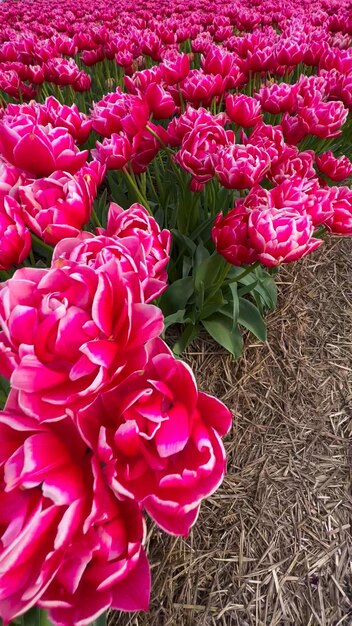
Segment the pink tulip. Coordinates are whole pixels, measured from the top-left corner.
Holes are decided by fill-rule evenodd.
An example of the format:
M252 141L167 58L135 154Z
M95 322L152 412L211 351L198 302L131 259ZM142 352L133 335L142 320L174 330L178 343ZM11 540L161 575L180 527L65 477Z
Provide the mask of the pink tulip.
M221 184L228 189L246 189L251 188L262 180L270 167L270 158L266 152L254 145L249 144L245 145L237 144L224 148L218 152L216 159L215 170Z
M174 117L169 124L167 129L168 135L168 142L173 146L180 146L184 137L196 126L199 128L203 126L204 127L211 126L215 123L224 127L226 120L225 114L212 115L210 111L202 107L195 109L189 105L188 105L185 112L178 117Z
M160 85L154 82L150 84L147 88L145 92L145 96L151 112L155 119L166 119L173 115L175 108L175 104L173 99L170 94L166 92L164 88Z
M59 169L64 170L72 174L82 167L86 161L88 154L87 150L79 152L71 135L63 128L53 128L49 123L45 126L37 124L27 117L21 115L10 120L3 118L0 122L0 149L3 157L18 168L25 170L36 176L47 176Z
M143 372L134 374L119 385L101 396L90 406L77 412L76 417L79 429L88 446L98 448L106 477L114 492L119 496L128 496L142 502L145 509L161 528L173 534L187 534L197 517L201 500L211 494L221 482L225 471L225 456L221 438L231 427L231 415L223 404L214 398L198 391L191 370L183 363L175 359L164 343L158 339L149 346L148 362Z
M139 174L146 171L150 162L153 160L160 150L163 144L166 145L168 141L168 135L166 130L160 125L156 125L151 122L148 123L148 128L139 132L134 136L132 144L132 151L131 166L134 173ZM150 132L151 129L153 133Z
M107 226L106 230L100 228L96 231L102 235L128 241L132 238L137 238L139 243L139 247L144 250L147 268L148 278L144 290L146 301L150 301L162 293L165 289L167 285L167 273L166 269L169 259L171 244L171 233L166 229L160 230L156 220L148 214L146 210L142 205L135 203L125 210L115 203L111 203L109 208Z
M87 74L85 72L81 71L78 76L76 80L72 85L73 90L77 92L82 92L89 91L91 87L91 77Z
M352 163L347 157L343 155L337 158L333 154L331 151L329 151L315 156L316 164L321 172L327 176L327 177L336 182L340 182L351 176L352 172Z
M243 144L249 143L256 146L261 149L263 153L267 153L272 165L279 160L285 148L285 144L281 128L281 126L273 126L259 123L254 128L248 139L242 140Z
M89 221L95 196L87 180L87 176L80 172L74 176L63 172L57 171L47 178L36 180L19 188L19 197L25 222L31 229L37 235L50 245L54 245L63 238L75 236L79 233L84 224Z
M180 84L180 90L183 97L190 104L197 106L205 106L209 105L215 96L219 96L223 93L226 86L226 82L220 74L213 75L209 74L205 74L202 70L195 69L190 71L185 79Z
M66 128L73 138L78 144L82 144L86 142L89 136L92 126L92 120L78 110L77 106L73 104L70 106L62 104L52 96L47 98L42 106L45 110L47 114L48 120L53 126L58 127Z
M325 223L328 228L333 234L341 236L352 236L352 190L346 186L330 188L333 191L331 205L333 212L332 216L327 219Z
M281 122L281 126L286 142L291 145L296 145L306 137L309 132L309 127L307 123L299 116L291 116L284 112Z
M91 153L94 158L106 166L107 170L120 170L130 161L132 154L132 146L130 141L126 134L122 132L118 133L112 133L111 137L104 138L103 143L96 141L96 149L91 150Z
M310 106L304 107L300 107L298 111L299 117L308 125L308 133L324 139L335 137L341 134L341 128L347 119L348 113L348 109L345 108L342 102L321 102Z
M49 82L62 86L69 85L73 85L78 78L80 73L80 70L73 58L66 59L59 57L57 58L51 58L45 63L44 68L45 79Z
M228 95L226 99L226 112L231 120L244 128L250 128L262 121L261 108L260 104L253 98L244 94L240 94L238 95Z
M161 333L163 324L160 309L143 303L142 288L137 275L132 281L122 275L119 265L113 260L97 269L64 260L59 258L52 269L25 268L18 270L11 279L4 283L0 292L0 318L3 331L0 338L4 346L1 368L6 370L6 376L11 363L16 362L11 378L11 387L18 392L20 405L24 411L42 421L61 418L65 412L65 408L77 403L90 402L94 395L111 382L143 366L145 358L145 343Z
M168 262L171 239L169 231L165 230L161 231L155 221L141 205L136 204L125 211L112 202L109 211L107 232L103 228L98 229L99 236L95 236L91 233L83 232L75 238L63 239L55 248L52 261L54 268L58 260L67 260L97 269L113 259L119 266L122 274L129 280L134 281L137 275L143 290L143 301L148 302L153 300L167 288L167 279L166 266Z
M274 114L285 112L293 113L297 107L297 99L298 85L292 85L284 83L277 84L277 82L266 86L262 86L257 96L261 106L262 110Z
M280 157L276 162L272 164L268 178L276 184L281 184L285 179L290 179L297 176L301 178L311 178L315 176L315 171L313 166L314 160L314 152L310 150L302 151L300 152L295 146L287 146L282 152Z
M257 259L257 255L250 242L248 232L248 223L249 213L240 206L234 208L224 217L221 212L216 217L212 231L212 236L217 252L225 258L230 263L237 266L254 263Z
M324 241L313 238L314 227L310 217L295 209L285 208L281 209L273 208L254 210L250 213L248 227L249 238L252 246L257 253L259 261L266 267L274 267L283 263L287 263L298 260L318 248Z
M92 111L93 128L96 132L105 137L110 137L113 133L117 133L123 130L132 137L139 132L145 129L149 116L149 107L144 97L131 95L123 93L118 87L116 92L106 94L102 100L97 103L94 103Z
M1 494L0 530L2 538L0 554L1 616L7 623L36 604L47 609L54 624L88 624L109 606L124 610L146 609L148 605L150 582L149 566L140 544L145 533L139 506L132 502L118 502L104 484L98 462L87 448L70 419L45 425L24 415L18 410L3 411L0 424L1 446L0 462L2 483L5 488Z
M197 123L193 129L185 135L181 148L175 156L176 162L184 169L190 173L198 183L205 183L213 178L215 171L216 156L220 148L227 145L233 138L233 133L224 130L223 126L213 120L211 124L204 125Z
M170 54L163 58L163 61L161 65L162 71L162 75L167 85L173 85L178 83L185 79L189 72L190 68L190 61L188 55L184 54Z
M162 65L152 66L151 68L140 71L134 72L132 76L124 75L124 82L127 89L129 93L133 95L137 95L140 93L144 94L149 85L154 83L158 85L162 82Z
M17 202L10 196L0 196L0 270L10 270L13 266L21 264L28 255L31 248L31 237L29 232L24 223L21 213L21 209Z
M0 615L5 622L10 621L36 604L50 584L58 570L72 542L80 535L92 509L92 499L93 479L86 447L71 422L66 419L61 423L44 426L18 411L2 411L0 425L1 449L0 458L0 471L2 486L0 497L0 531L1 537L0 560L0 580L1 592Z

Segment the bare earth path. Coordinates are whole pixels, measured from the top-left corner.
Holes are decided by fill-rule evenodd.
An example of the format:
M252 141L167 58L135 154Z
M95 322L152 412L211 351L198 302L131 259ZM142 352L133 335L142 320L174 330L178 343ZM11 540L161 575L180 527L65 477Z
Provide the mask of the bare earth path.
M235 364L222 352L216 352L213 344L199 341L187 357L196 371L200 388L220 396L235 413L234 432L227 438L228 470L223 486L203 505L197 525L187 539L169 537L150 526L148 551L153 573L152 603L149 614L111 615L111 625L130 626L329 626L352 626L352 496L351 492L352 432L352 240L339 241L329 244L320 252L289 269L281 270L278 278L280 295L278 310L268 320L268 342L264 345L251 342L254 337L248 336L244 356Z

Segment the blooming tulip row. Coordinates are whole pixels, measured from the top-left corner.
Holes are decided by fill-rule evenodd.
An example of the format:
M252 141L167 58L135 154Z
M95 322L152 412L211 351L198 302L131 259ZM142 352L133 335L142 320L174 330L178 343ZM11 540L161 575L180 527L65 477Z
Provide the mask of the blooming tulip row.
M264 315L276 306L275 274L282 264L300 260L322 245L326 236L352 236L351 142L352 124L352 24L349 1L320 0L278 3L268 0L232 2L144 0L137 6L127 0L97 2L7 0L0 4L0 361L2 411L0 421L0 615L5 624L37 606L47 611L54 626L87 626L109 608L130 611L148 609L151 570L144 550L146 513L167 533L186 536L196 520L202 500L212 494L223 479L226 461L222 438L231 428L231 414L219 400L198 389L192 370L177 357L202 328L235 357L242 352L244 327L265 341ZM181 331L172 352L164 342L166 328L175 323Z

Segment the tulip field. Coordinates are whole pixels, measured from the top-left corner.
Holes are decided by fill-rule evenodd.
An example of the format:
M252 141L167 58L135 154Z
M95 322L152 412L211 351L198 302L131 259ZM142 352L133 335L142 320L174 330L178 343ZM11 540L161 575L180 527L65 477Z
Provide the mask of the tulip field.
M247 352L243 341L267 342L267 316L277 308L278 287L290 264L296 264L295 273L308 272L324 245L342 249L352 232L352 0L168 0L94 0L6 0L0 4L0 444L0 614L3 624L77 626L107 623L107 611L148 611L153 580L146 541L148 527L176 537L188 537L205 499L215 494L227 471L223 438L236 439L232 410L205 386L197 384L199 372L181 357L201 336L233 363Z

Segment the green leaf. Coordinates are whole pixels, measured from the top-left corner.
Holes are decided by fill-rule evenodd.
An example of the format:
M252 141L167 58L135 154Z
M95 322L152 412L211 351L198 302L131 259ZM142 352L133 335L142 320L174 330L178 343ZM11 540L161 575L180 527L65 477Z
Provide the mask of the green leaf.
M232 354L236 359L240 356L243 346L243 339L237 327L233 328L232 319L220 313L217 313L202 321L202 323L207 331L218 343Z
M205 304L202 307L199 314L199 319L205 319L214 314L218 312L227 304L227 300L225 300L221 290L218 290L212 297L207 299Z
M190 324L185 327L185 328L180 338L174 345L172 349L175 355L177 356L181 354L193 340L197 336L198 332L198 326Z
M256 306L253 303L241 297L239 299L239 308L238 323L246 328L252 332L256 337L262 341L265 341L267 335L266 331L266 327L262 317Z
M181 234L178 230L174 229L171 229L172 236L173 242L177 242L179 246L183 249L189 250L193 255L196 249L196 245L190 238L185 235Z
M207 287L211 287L215 282L221 271L226 261L216 253L212 253L214 254L207 258L196 268L195 274L195 287L197 291L202 281Z
M233 328L237 325L239 313L239 303L238 288L238 284L236 283L230 283L229 287L231 291L232 298L232 302L233 324Z
M185 319L185 315L186 311L185 309L180 309L174 313L165 317L164 320L164 330L165 330L170 326L173 324L180 323L184 323L189 321L189 318Z
M165 221L165 216L163 208L160 205L159 208L154 212L153 210L154 216L154 217L160 228L161 229L165 228L164 227Z
M210 253L209 252L201 242L197 247L194 256L194 263L195 267L198 267L204 261L210 257Z
M187 276L187 277L177 280L168 287L166 291L162 294L159 305L166 317L176 312L185 308L188 301L194 292L194 281L193 277Z
M205 286L203 281L201 281L199 285L196 297L196 303L198 310L200 310L201 311L203 309L205 292Z

